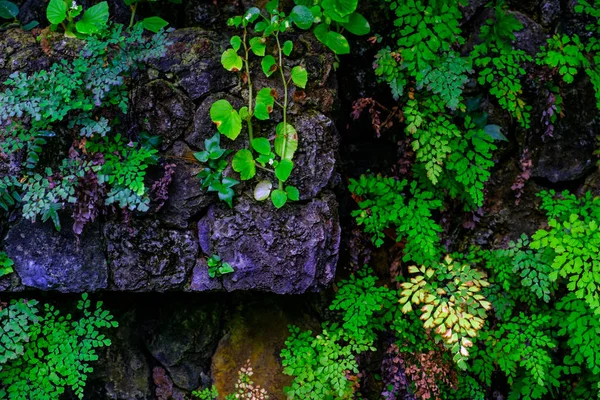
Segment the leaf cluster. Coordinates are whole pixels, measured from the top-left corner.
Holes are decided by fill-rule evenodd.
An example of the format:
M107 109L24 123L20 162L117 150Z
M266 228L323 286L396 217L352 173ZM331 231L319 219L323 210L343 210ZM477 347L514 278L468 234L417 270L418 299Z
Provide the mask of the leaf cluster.
M362 175L359 180L350 179L350 191L360 198L359 208L351 213L359 225L364 225L364 231L372 235L372 240L377 247L382 246L385 235L384 231L389 228L395 228L396 241L406 240L404 261L411 260L420 264L430 264L438 262L441 252L439 234L443 229L433 220L432 211L440 209L442 202L434 198L431 192L421 192L414 180L409 186L407 180L398 181L390 177L383 177L379 175Z
M290 337L286 340L285 347L281 352L284 373L294 377L292 385L284 390L290 399L354 399L354 385L347 377L358 373L357 356L365 351L374 350L375 332L383 329L392 319L389 311L394 301L394 292L385 287L377 287L375 278L369 275L367 270L362 270L349 279L340 283L340 288L330 308L342 312L342 324L324 322L322 332L315 336L309 331L301 331L298 327L290 326Z
M229 263L225 262L217 255L212 254L207 260L209 278L213 278L217 277L219 278L226 274L233 273L235 270Z
M71 314L63 315L51 305L45 303L43 314L38 315L37 302L21 300L11 302L9 307L0 310L0 329L2 340L0 344L0 382L4 385L0 389L0 397L10 399L37 398L59 398L68 387L78 398L83 399L84 389L88 376L93 370L89 363L98 359L95 349L111 345L111 341L99 331L104 328L113 328L119 326L109 312L102 309L102 302L98 302L93 310L88 295L84 294L76 306L82 316L74 320Z

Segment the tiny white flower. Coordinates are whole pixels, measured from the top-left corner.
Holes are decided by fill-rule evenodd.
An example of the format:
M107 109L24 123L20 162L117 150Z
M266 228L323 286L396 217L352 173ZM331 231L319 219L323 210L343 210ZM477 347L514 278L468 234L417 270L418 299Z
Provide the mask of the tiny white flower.
M270 164L268 165L273 165L274 160L272 159L270 159L268 163Z
M73 10L77 8L77 4L75 0L73 0L71 5L71 9Z

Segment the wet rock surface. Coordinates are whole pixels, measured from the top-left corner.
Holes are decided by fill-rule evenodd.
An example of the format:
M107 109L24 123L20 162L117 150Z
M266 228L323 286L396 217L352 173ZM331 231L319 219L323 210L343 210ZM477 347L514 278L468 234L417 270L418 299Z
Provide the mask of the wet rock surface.
M53 233L51 227L24 221L9 226L5 248L16 257L16 275L0 279L0 287L10 291L30 288L76 292L97 290L157 292L167 291L256 290L280 293L299 293L324 287L330 283L335 273L340 232L335 197L327 193L335 176L339 135L331 118L337 96L335 75L331 69L332 55L323 53L323 47L307 35L288 37L296 43L287 66L304 65L311 74L306 92L290 88L289 117L298 131L300 144L290 182L300 190L301 202L278 211L269 203L260 204L246 198L254 183L244 183L236 187L235 212L221 215L222 205L215 194L204 191L197 176L203 167L194 157L195 152L204 150L204 141L217 131L208 114L213 101L224 98L241 108L247 95L243 89L238 74L228 72L221 65L220 56L230 42L226 35L197 28L185 28L169 33L171 43L165 56L152 62L147 71L136 75L131 104L132 130L162 137L161 152L164 164L171 164L174 171L168 189L168 197L161 207L144 215L132 215L125 221L99 218L93 226L86 227L81 241L87 256L77 254L74 235ZM0 41L0 77L19 69L27 71L48 67L55 57L66 58L75 57L80 41L71 42L56 34L46 52L30 33L10 29L7 41ZM239 247L236 241L226 240L226 245L201 248L195 227L200 219L207 230L212 223L223 224L208 217L240 219L239 226L250 224L237 234L246 237L241 248L224 250L226 246ZM209 279L205 258L220 253L238 258L230 261L238 272L223 281ZM43 255L16 249L26 236L52 245ZM267 80L257 64L252 66L256 88L272 85L281 96L282 84L276 79ZM281 116L280 110L273 112L272 120L256 125L257 136L271 137ZM235 151L249 144L244 130L236 142L222 137L222 146ZM250 248L250 238L261 237L257 248ZM213 239L225 233L214 229L212 239L201 237L200 242ZM240 179L230 166L223 174ZM149 187L159 178L149 173ZM27 63L29 59L36 59L38 64ZM61 269L52 265L68 265Z
M89 226L81 237L77 238L70 229L70 225L65 217L65 228L60 232L56 231L51 221L44 223L39 222L35 223L22 219L9 231L4 241L5 251L15 264L13 268L20 279L24 288L32 288L46 291L55 290L62 292L90 292L108 288L108 268L106 259L103 251L99 224L93 224Z
M104 226L104 238L106 242L106 250L111 266L111 289L126 291L163 291L179 289L183 285L188 274L195 263L198 245L191 232L165 229L158 227L158 221L145 220L140 222L135 221L131 227L118 222L108 223Z
M285 208L275 211L269 203L257 204L243 196L232 210L221 206L211 206L206 216L201 219L198 224L199 241L203 252L208 255L216 254L234 267L235 272L222 278L223 288L229 291L236 290L252 290L271 291L279 294L300 293L325 287L333 280L338 257L340 229L337 219L337 203L333 195L328 194L303 204L292 204ZM192 277L191 289L205 285L205 275L197 274Z

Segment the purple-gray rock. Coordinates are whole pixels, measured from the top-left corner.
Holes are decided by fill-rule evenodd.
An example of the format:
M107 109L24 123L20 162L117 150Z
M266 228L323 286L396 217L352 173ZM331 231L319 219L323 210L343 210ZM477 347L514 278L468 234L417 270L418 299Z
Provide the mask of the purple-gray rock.
M540 143L533 147L533 162L532 177L544 178L551 182L558 182L573 181L581 178L596 167L596 158L594 154L597 137L600 133L599 125L593 121L597 114L594 92L586 76L584 79L578 79L575 83L564 90L562 109L565 117L558 119L551 138L547 139L546 143Z
M119 222L108 222L104 227L104 237L106 244L106 250L111 269L111 278L110 289L122 291L155 291L159 292L178 289L184 285L187 276L196 262L198 246L196 240L190 231L183 231L164 229L160 227L157 220L134 220L131 227Z
M237 76L225 70L222 66L220 61L222 53L228 45L228 39L222 35L197 28L185 28L172 32L168 37L173 43L168 49L166 55L160 59L153 62L153 66L159 71L168 74L174 74L178 85L184 89L192 100L196 100L210 92L224 91L236 84Z
M332 194L325 194L320 198L314 199L306 203L291 203L277 211L270 202L258 203L244 196L237 201L233 210L221 205L209 207L209 213L198 222L198 233L201 248L207 257L213 254L219 255L223 261L230 263L236 272L222 277L224 289L228 291L239 290L253 290L268 291L280 294L299 293L318 290L328 285L334 277L338 256L340 233L337 211L337 202ZM205 284L206 274L195 268L191 288L202 288Z
M150 377L151 373L148 359L145 354L145 347L139 338L138 327L135 312L131 311L118 317L119 328L111 332L114 336L111 345L102 351L96 370L102 384L106 399L117 399L142 400L153 399Z
M72 222L69 217L63 216L63 228L59 233L50 221L43 223L39 222L33 223L27 220L22 219L10 229L4 243L7 254L15 263L13 268L25 287L43 290L55 290L68 293L91 292L107 288L108 284L108 272L107 263L103 250L99 224L95 223L88 225L79 239L74 234L71 228Z
M160 135L162 138L162 146L163 150L167 148L176 140L183 135L191 122L193 117L194 105L188 96L172 84L164 80L159 79L151 82L134 91L132 106L133 113L136 117L140 126L146 131L154 135Z
M223 316L221 307L217 304L196 305L180 308L169 305L158 310L154 318L143 323L148 327L142 338L148 351L168 372L174 384L185 390L194 390L200 385L201 375L209 373L211 356L221 336L221 328Z
M197 176L202 169L200 164L186 161L186 159L193 158L193 151L183 142L177 141L166 155L174 157L167 161L173 162L176 166L168 192L168 199L158 214L158 217L162 226L167 228L184 229L188 228L191 219L200 213L209 205L216 200L216 195L208 192L201 188L199 179Z

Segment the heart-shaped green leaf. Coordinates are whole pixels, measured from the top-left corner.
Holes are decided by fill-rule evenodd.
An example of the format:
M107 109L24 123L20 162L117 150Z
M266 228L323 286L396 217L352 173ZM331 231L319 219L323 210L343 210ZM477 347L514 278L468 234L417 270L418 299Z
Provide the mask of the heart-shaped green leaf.
M141 23L144 28L151 32L156 33L157 33L162 29L168 25L168 22L161 18L157 16L152 16L154 17L149 17L142 20Z
M301 29L309 29L312 25L314 21L314 17L312 13L308 7L301 5L296 5L292 10L290 14L290 19Z
M221 55L221 62L224 68L229 71L236 72L241 70L243 61L241 57L237 53L234 49L228 49Z
M250 179L255 176L256 172L256 166L251 152L247 149L242 149L237 152L234 157L232 161L232 166L235 171L239 173L242 180L246 180Z
M299 199L299 192L297 188L293 186L286 186L285 190L288 196L288 199L294 201L298 201Z
M271 88L262 88L258 93L256 97L256 103L254 115L260 120L265 120L269 119L269 114L273 111L274 99Z
M349 14L344 15L338 11L335 7L334 0L323 0L321 4L323 9L323 13L325 17L339 23L345 23L349 22Z
M264 73L267 77L270 77L277 69L277 65L276 61L274 57L270 55L266 55L261 61L261 66Z
M308 80L308 77L306 69L302 66L296 66L292 68L291 75L292 80L295 85L301 88L305 88L306 85Z
M269 181L263 180L258 183L255 187L254 192L254 198L258 201L262 201L266 200L269 196L271 192L272 187L272 183Z
M293 42L289 40L285 42L282 48L284 55L289 56L291 53L293 49Z
M67 6L64 0L50 0L50 1L46 10L46 14L48 21L52 24L59 24L63 22L66 18L67 10Z
M223 262L221 266L219 268L219 273L222 275L232 273L235 271L234 269L229 263Z
M349 44L346 38L342 35L336 32L330 30L326 24L319 24L313 31L318 40L333 51L334 53L339 55L344 54L349 54L350 50Z
M232 207L232 201L235 193L233 189L230 188L232 187L228 187L225 185L218 185L217 191L218 193L218 198L222 201L226 202L229 206L231 209Z
M104 1L91 7L85 11L81 19L76 24L76 28L78 32L87 35L99 32L103 28L107 26L109 15L108 3Z
M269 140L265 138L254 138L251 143L252 148L257 152L260 154L265 155L269 155L271 152L271 146Z
M228 101L221 99L212 104L210 111L210 115L212 120L216 125L219 132L232 140L235 140L241 131L242 126L241 123L241 118L237 111L234 109Z
M198 152L194 153L194 156L198 161L203 162L203 163L208 161L209 157L209 152L207 151L200 151L202 152Z
M244 15L244 26L247 26L247 24L252 23L260 16L260 10L256 7L252 7L248 9Z
M350 14L357 10L356 9L358 5L358 0L332 0L333 6L333 7L337 13L338 12L341 16L345 16Z
M356 35L367 35L370 31L370 26L368 22L361 14L355 12L349 15L349 22L340 24L350 32Z
M505 135L502 134L500 126L492 124L488 124L490 125L486 125L483 129L485 133L493 139L496 140L507 141L508 143L508 140Z
M266 39L262 37L255 37L250 40L250 47L252 52L256 55L261 57L265 55L266 45Z
M1 1L0 2L0 18L7 19L12 19L16 17L19 13L19 9L17 5L12 2L3 0Z
M287 201L287 193L282 190L277 189L277 190L272 191L271 195L271 199L274 206L278 209L284 206Z
M242 42L240 37L236 35L237 36L233 36L230 40L230 43L233 49L237 52L241 46L241 44Z
M277 0L271 0L265 5L265 9L271 14L276 14L278 11L279 5L279 1Z
M294 165L292 161L288 159L282 159L278 164L276 168L275 169L275 173L278 179L285 182L289 177L292 171Z
M298 147L298 137L297 133L295 129L291 124L287 124L286 134L284 134L284 126L283 121L277 125L276 130L276 136L274 144L276 154L280 156L283 160L284 159L292 160L294 154Z
M214 133L216 134L209 138L204 140L205 148L208 152L212 152L220 149L220 134L218 133Z

